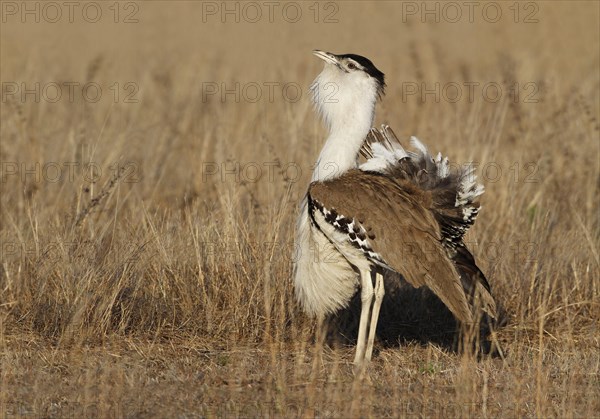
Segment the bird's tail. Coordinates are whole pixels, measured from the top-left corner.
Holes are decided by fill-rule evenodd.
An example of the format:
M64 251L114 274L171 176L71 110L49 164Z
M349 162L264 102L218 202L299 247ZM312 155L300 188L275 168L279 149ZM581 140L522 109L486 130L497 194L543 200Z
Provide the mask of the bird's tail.
M443 157L439 152L434 159L424 144L415 137L411 137L411 145L414 150L406 151L391 128L386 125L382 125L381 129L372 128L361 149L361 154L368 160L360 166L361 170L380 172L396 178L409 180L421 189L431 191L433 200L433 211L446 239L457 243L461 241L467 230L474 222L479 210L478 198L484 193L484 186L477 183L474 168L470 163L461 166L450 163L447 157Z

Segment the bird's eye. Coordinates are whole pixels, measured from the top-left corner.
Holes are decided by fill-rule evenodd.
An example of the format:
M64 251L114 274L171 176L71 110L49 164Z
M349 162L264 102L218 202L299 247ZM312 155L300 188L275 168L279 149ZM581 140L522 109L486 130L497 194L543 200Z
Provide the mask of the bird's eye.
M357 67L354 63L350 62L351 63L348 63L347 67L349 68L347 69L353 70L357 69Z

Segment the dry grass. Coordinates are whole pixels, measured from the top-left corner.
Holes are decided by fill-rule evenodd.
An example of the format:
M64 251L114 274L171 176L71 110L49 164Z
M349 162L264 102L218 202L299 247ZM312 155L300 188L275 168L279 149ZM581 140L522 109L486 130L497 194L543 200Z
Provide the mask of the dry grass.
M140 3L139 24L114 24L109 18L97 23L22 24L14 20L2 25L2 82L98 82L104 91L98 103L64 97L55 103L3 96L0 118L2 177L0 301L0 412L7 416L258 416L370 416L593 417L600 413L600 380L599 143L598 3L540 2L539 23L517 24L507 17L499 22L423 23L414 18L403 24L399 4L339 3L338 24L316 24L308 17L293 25L276 18L276 23L200 23L201 3ZM312 48L367 54L388 75L388 92L378 110L377 122L389 122L403 138L415 133L434 150L443 150L455 161L477 160L486 190L480 217L469 238L473 252L510 318L500 335L508 358L475 360L430 342L408 341L380 348L364 381L351 374L352 347L314 347L314 324L295 305L290 277L295 212L325 133L308 106L306 88L321 66L309 53ZM506 89L498 102L485 101L477 89L474 101L401 100L403 83L498 82ZM264 95L257 103L216 95L203 101L202 82L235 83L295 82L304 89L300 101L284 100L276 87L273 102ZM516 83L535 82L537 103L524 102L524 89L516 101L505 92ZM125 103L127 81L138 87L134 103ZM90 162L101 168L101 176L90 183ZM120 97L115 104L110 86L119 82ZM62 168L63 179L54 182L56 166ZM239 164L238 175L225 172Z

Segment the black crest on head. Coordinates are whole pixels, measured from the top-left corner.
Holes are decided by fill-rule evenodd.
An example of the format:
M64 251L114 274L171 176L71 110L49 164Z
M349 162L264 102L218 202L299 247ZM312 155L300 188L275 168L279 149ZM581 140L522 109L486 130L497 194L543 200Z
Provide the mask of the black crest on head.
M369 75L377 80L378 84L378 93L381 97L384 93L384 90L386 86L385 81L385 77L384 73L379 70L369 59L360 55L354 54L342 54L337 57L343 58L349 58L360 64Z

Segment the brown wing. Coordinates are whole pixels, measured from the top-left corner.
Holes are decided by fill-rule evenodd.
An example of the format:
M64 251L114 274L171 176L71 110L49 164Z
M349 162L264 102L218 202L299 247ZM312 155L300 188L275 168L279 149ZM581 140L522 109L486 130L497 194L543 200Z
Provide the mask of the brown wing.
M479 197L483 192L483 187L476 182L476 177L470 164L459 168L455 165L450 165L447 158L442 159L441 154L434 158L429 153L426 147L415 139L410 140L415 151L406 152L390 126L383 125L380 130L373 128L367 137L360 152L368 159L376 156L373 150L374 144L382 145L389 153L386 157L389 165L377 170L398 181L408 180L420 190L429 192L432 199L430 208L439 226L442 238L442 243L460 276L467 300L473 306L480 304L482 309L493 318L497 318L496 305L491 293L490 287L484 274L477 266L473 257L463 242L464 235L473 224L479 211ZM406 158L397 157L406 154Z
M325 211L325 220L339 229L360 226L360 230L366 232L362 240L348 234L348 243L360 247L373 262L383 261L384 265L399 273L415 287L426 285L440 298L461 322L470 322L472 318L461 283L460 277L441 242L441 234L439 225L430 210L431 196L429 192L420 189L410 182L397 181L384 175L353 170L336 179L311 184L309 191L309 199L314 203L313 210Z

